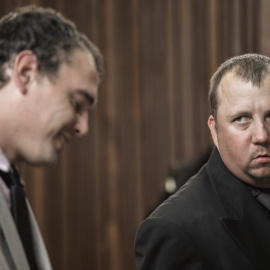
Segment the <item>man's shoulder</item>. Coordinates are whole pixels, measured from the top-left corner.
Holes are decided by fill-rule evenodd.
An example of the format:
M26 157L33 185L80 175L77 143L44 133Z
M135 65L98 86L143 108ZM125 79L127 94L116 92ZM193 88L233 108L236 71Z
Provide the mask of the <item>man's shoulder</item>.
M210 180L205 166L203 166L201 170L194 176L187 181L179 190L160 205L156 208L148 218L149 219L156 218L160 218L169 220L175 223L192 221L193 220L203 218L211 214L213 211L216 212L215 207L216 204L214 202L217 198L214 189Z

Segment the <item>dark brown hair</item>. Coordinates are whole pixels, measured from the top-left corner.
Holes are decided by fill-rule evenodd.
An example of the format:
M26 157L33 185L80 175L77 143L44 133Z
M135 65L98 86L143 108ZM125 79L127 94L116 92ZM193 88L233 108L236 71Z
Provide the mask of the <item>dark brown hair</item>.
M259 86L262 80L264 79L265 75L269 73L270 58L262 55L256 54L246 54L240 56L234 57L228 60L221 65L211 78L210 83L209 98L213 117L216 118L217 111L218 105L218 88L221 80L228 72L232 71L244 81L248 82L252 82L253 85Z
M33 6L26 6L28 7L21 8L4 16L0 21L0 87L10 79L5 75L6 66L11 63L13 58L19 53L24 50L30 50L36 55L38 62L38 69L40 73L50 76L55 76L61 63L69 60L69 57L74 49L77 48L85 49L93 55L97 70L101 76L103 69L103 59L98 49L86 36L79 32L74 24L55 11L51 9Z

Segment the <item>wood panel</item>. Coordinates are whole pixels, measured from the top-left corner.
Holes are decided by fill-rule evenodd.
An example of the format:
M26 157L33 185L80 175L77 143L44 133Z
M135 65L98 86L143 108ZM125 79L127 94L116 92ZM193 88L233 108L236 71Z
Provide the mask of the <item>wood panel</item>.
M270 6L267 0L89 0L70 1L66 0L18 1L2 0L0 12L1 15L18 5L37 4L55 8L74 21L80 30L86 33L100 48L105 57L106 71L100 91L98 108L90 115L90 131L86 137L73 143L66 148L58 163L51 168L31 168L25 165L20 167L27 185L27 192L45 239L54 268L66 270L82 269L103 270L116 270L135 269L135 261L133 253L133 245L136 229L148 212L156 206L164 189L164 179L171 164L176 160L182 162L197 157L211 142L206 122L209 114L209 107L207 99L209 79L218 66L229 57L248 52L260 52L269 53L269 16Z

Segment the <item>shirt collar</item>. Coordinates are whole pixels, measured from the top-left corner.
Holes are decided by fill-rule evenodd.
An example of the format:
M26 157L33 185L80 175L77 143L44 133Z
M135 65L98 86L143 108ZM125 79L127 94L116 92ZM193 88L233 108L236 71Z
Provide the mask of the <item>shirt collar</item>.
M0 149L0 170L5 171L3 172L8 172L11 166L11 165L7 158L3 152L1 148Z

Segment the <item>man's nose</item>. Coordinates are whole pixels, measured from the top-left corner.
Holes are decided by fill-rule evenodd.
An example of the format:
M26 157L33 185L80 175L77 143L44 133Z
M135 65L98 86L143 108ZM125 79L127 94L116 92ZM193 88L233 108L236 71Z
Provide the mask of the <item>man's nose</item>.
M252 139L254 144L260 144L269 143L270 135L269 137L269 132L270 128L269 124L262 121L260 122L259 122L254 125Z
M82 136L87 134L88 132L88 112L82 112L82 113L77 115L76 121L73 128L74 128L75 134L78 136Z

